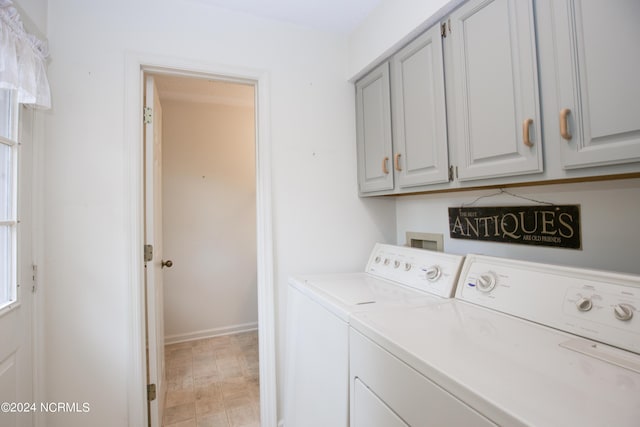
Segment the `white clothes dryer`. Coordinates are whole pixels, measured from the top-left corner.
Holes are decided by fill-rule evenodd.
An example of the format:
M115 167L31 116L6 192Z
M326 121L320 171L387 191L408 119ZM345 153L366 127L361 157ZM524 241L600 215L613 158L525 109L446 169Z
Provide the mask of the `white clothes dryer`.
M353 313L393 308L405 308L437 303L452 296L464 257L421 249L380 244L376 244L370 256L364 272L353 273L294 277L289 280L285 372L285 427L347 427L349 423L349 319Z
M351 351L350 358L352 427L427 426L574 426L640 426L640 276L556 266L468 254L460 274L455 299L423 307L355 314L351 320ZM393 422L379 416L372 418L373 413L385 413Z

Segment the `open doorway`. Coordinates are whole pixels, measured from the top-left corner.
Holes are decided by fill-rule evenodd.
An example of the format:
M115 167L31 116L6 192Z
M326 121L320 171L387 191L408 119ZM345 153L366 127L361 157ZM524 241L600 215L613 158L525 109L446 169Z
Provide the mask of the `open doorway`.
M255 88L253 83L158 74L153 76L162 110L162 181L163 309L165 350L166 396L164 402L164 426L192 420L198 423L228 419L229 424L259 424L258 319L257 296L255 124Z
M253 84L167 75L154 75L163 113L162 152L163 249L165 258L172 261L172 267L164 269L164 299L165 345L258 329L257 303L255 145L255 97Z
M144 243L144 183L142 178L144 173L143 130L143 95L146 75L173 75L191 78L230 81L252 84L255 91L255 121L256 227L257 301L258 306L260 425L264 427L275 427L277 423L275 361L275 317L273 301L273 251L271 221L270 144L268 118L269 109L268 92L268 75L261 71L236 68L147 55L131 54L127 56L125 87L127 101L125 107L125 138L130 142L128 155L131 183L129 197L131 208L131 281L135 284L132 288L132 344L130 425L145 425L154 418L148 413L147 399L150 395L147 379L147 369L150 363L146 357L146 314L144 284L146 266L141 259L139 249ZM155 257L158 262L167 261L161 257Z

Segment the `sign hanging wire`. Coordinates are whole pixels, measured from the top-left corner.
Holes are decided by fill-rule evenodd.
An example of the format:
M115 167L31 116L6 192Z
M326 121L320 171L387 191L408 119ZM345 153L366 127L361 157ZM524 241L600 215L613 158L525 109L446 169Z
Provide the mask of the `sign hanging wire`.
M486 198L498 196L504 194L517 198L533 202L552 206L556 204L554 203L548 202L535 199L524 196L519 195L508 191L503 188L499 188L498 192L481 196L469 203L462 203L460 207L465 207L472 206L480 200Z

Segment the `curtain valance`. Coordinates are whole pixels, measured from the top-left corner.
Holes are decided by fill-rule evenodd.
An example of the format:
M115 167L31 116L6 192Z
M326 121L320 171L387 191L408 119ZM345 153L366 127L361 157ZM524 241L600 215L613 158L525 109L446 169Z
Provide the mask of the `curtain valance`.
M46 62L48 55L48 48L46 43L35 36L26 32L18 12L10 0L0 0L0 88L16 89L18 96L18 102L26 104L32 104L38 107L45 108L51 108L51 98L49 85L46 74Z

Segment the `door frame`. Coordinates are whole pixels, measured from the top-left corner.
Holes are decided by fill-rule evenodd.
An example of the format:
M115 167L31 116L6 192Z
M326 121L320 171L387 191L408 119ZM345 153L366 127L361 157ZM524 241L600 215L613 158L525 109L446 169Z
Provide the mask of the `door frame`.
M259 335L260 413L262 427L277 427L275 323L271 183L271 147L269 119L269 96L270 79L267 71L251 69L157 55L128 52L125 56L124 99L124 152L125 176L123 188L126 210L124 220L126 239L129 246L125 252L129 287L128 312L130 357L128 369L128 396L129 410L128 417L130 426L148 426L146 390L147 381L145 347L144 267L143 256L144 234L143 121L142 117L144 80L144 73L181 75L187 77L203 77L211 79L253 83L255 88L255 110L257 256L258 331Z

